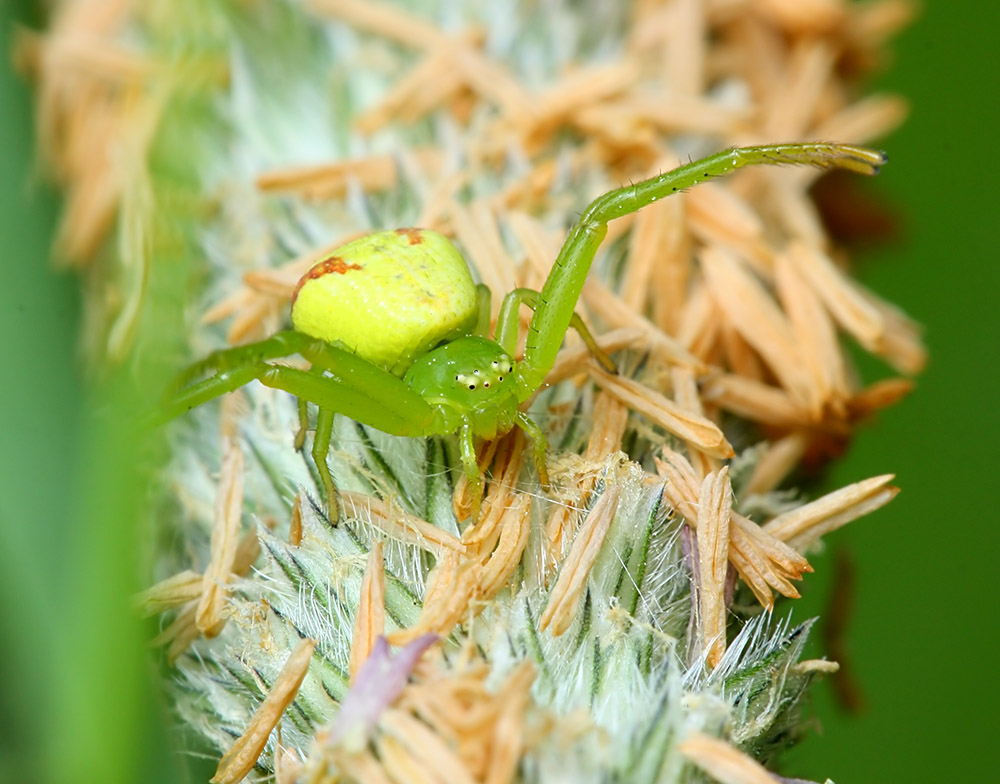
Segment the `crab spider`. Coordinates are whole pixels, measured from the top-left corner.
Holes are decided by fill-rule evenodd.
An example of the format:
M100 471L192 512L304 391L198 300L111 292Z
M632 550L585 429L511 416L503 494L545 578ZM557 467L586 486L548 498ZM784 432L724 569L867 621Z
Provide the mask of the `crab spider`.
M429 230L403 229L373 234L342 246L316 264L299 282L290 306L293 328L259 342L215 352L186 370L164 412L170 418L254 380L298 397L300 425L295 447L304 447L308 402L319 407L312 452L333 522L338 519L336 489L327 464L334 416L339 413L395 436L458 435L462 465L472 487L472 519L477 518L484 487L475 454L475 439L492 439L520 426L532 440L535 464L542 484L548 485L543 432L519 408L545 381L569 327L576 327L599 362L613 372L614 364L599 350L574 309L596 252L612 219L636 212L659 199L745 166L772 164L805 164L875 174L886 159L882 153L862 147L823 143L772 145L729 149L643 181L605 193L590 204L569 233L540 292L517 288L504 297L493 339L489 338L489 290L474 284L465 261L447 239ZM522 303L533 310L522 359L515 359L519 308ZM307 371L268 362L299 353L311 365Z

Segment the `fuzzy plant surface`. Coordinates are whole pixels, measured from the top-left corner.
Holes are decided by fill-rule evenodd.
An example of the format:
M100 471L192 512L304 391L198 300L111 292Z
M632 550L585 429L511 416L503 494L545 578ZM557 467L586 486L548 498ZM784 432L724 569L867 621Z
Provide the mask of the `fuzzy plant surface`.
M181 749L221 758L214 781L358 782L773 782L780 752L804 735L799 702L815 677L836 671L836 662L801 660L812 622L791 621L796 586L822 537L892 500L891 475L868 478L812 501L794 488L794 478L839 453L862 421L904 395L924 361L918 330L898 309L855 283L811 193L822 187L817 170L768 168L698 186L612 223L578 306L620 371L604 374L571 336L528 412L547 434L551 488L542 487L519 431L479 448L487 491L477 519L454 437L398 438L338 416L327 463L340 495L342 520L330 520L315 466L296 444L299 407L289 394L252 384L169 424L170 456L149 506L151 585L138 606L163 618L159 642ZM899 2L608 2L280 0L59 4L50 33L24 45L40 83L42 125L54 170L69 188L60 251L89 275L85 342L100 363L168 346L161 362L177 367L221 347L263 338L288 325L288 301L300 277L331 249L370 231L419 225L452 237L497 304L514 287L538 288L579 210L605 191L736 144L816 140L867 143L896 125L905 110L899 98L859 95L858 78L875 67L908 8ZM844 345L849 341L881 357L902 376L872 381L858 377ZM165 343L143 340L160 309L184 313L183 327ZM851 187L837 189L841 229L860 224Z

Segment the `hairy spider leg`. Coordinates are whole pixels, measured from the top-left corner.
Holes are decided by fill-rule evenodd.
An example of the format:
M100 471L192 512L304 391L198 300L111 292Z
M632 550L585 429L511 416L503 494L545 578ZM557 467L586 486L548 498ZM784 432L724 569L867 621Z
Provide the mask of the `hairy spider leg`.
M505 295L498 314L496 328L493 339L511 358L516 354L519 325L519 307L523 304L534 310L537 305L539 292L526 288L517 288ZM533 460L542 485L546 488L550 486L546 462L547 441L540 427L532 420L521 412L516 413L515 422L531 439L533 446ZM472 486L474 518L478 512L477 500L482 494L482 482L475 457L472 430L464 430L460 435L465 472ZM617 374L617 367L613 361L597 344L592 334L577 312L573 313L568 327L576 329L591 353L608 373ZM487 336L490 305L490 290L479 283L479 324L476 335ZM519 371L515 363L515 374Z
M825 143L770 145L729 149L640 182L611 191L597 198L584 210L580 219L570 231L539 294L527 337L525 351L518 372L519 400L526 400L542 384L553 365L597 250L606 234L609 221L635 212L660 199L746 166L791 164L844 169L867 175L874 175L886 159L883 153L862 147Z
M478 520L484 493L484 480L479 468L475 447L475 440L473 431L470 424L466 422L461 427L458 434L461 460L470 491L471 500L469 516L472 521Z
M340 413L391 435L410 437L428 435L434 432L435 410L396 376L342 348L301 335L297 351L313 365L308 371L272 364L259 379L264 385L294 394L300 400L299 415L302 426L303 400L314 403L318 408L316 427L311 454L320 478L331 520L336 523L339 513L335 485L327 463L335 414Z
M269 338L258 342L215 351L202 360L191 365L178 375L170 388L170 398L162 410L162 420L167 421L184 413L203 403L235 390L256 378L269 366L265 361L295 354L301 337L299 333L287 330L275 334ZM197 383L191 382L209 373L215 374Z
M478 520L484 493L484 480L479 468L475 446L475 439L473 431L469 424L463 424L459 432L459 442L464 472L467 479L471 498L469 516L471 520ZM527 435L532 442L534 462L539 475L539 479L545 490L551 486L546 461L547 441L540 427L523 412L518 411L515 415L515 422Z
M298 398L300 431L296 436L296 447L304 444L304 426L307 401L318 405L317 426L311 453L321 480L332 521L337 519L336 490L326 460L330 445L334 415L339 413L392 435L415 437L433 433L434 409L398 377L344 349L294 331L284 331L257 343L217 351L183 374L181 382L212 371L216 374L182 389L163 412L167 418L175 417L202 403L237 389L255 379L267 386L289 392ZM312 364L309 370L271 364L264 360L299 354Z
M332 399L327 389L332 386L342 390L345 413L357 420L391 434L408 436L424 434L434 410L398 377L342 348L288 329L256 343L216 351L184 372L174 385L181 388L164 409L163 419L172 419L203 403L239 388L254 379L263 381L266 374L271 378L296 378L313 376L293 382L309 392L299 397L318 404ZM298 353L314 366L308 371L270 364L266 360L290 356ZM185 381L212 371L216 374L199 382L183 387ZM290 372L274 374L275 369ZM334 410L341 411L341 406L333 405ZM320 374L324 371L330 373L329 377Z
M517 425L528 435L532 442L534 462L539 475L539 479L542 485L547 490L550 486L550 481L547 466L546 454L547 450L547 441L540 427L535 422L522 412L518 411L515 416Z
M523 304L536 311L541 292L526 288L517 288L508 293L504 298L498 315L495 339L512 357L515 353L519 326L518 308ZM593 335L578 313L574 311L567 326L576 330L592 355L606 372L617 375L617 367L614 362L598 345Z
M489 337L491 301L491 292L488 286L482 283L476 284L477 308L477 319L473 334L483 337Z

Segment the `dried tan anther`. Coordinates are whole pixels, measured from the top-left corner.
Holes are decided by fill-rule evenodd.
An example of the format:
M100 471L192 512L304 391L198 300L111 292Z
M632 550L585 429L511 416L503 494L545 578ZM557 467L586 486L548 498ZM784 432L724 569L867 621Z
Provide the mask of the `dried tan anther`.
M394 703L380 715L372 733L372 743L358 752L322 743L315 744L306 765L309 772L336 769L342 778L332 780L375 782L409 782L509 784L520 764L528 741L525 722L530 710L534 668L529 661L517 664L495 688L486 688L492 669L468 646L444 668L439 660L425 658L416 665L410 680Z
M577 616L591 570L599 555L605 538L615 515L621 491L621 484L609 480L602 495L596 502L576 535L567 557L562 562L558 579L550 594L546 607L539 620L539 628L543 630L551 628L552 636L558 636L568 630Z
M415 546L439 556L446 552L464 553L465 547L457 537L419 518L392 507L390 503L362 493L342 491L340 495L343 513L370 524L390 538Z
M161 581L136 595L133 603L145 617L161 613L178 606L199 599L203 589L204 579L202 574L192 570L186 570Z
M691 230L708 243L716 243L750 252L751 258L768 253L762 244L765 228L762 219L733 188L719 183L707 182L686 193L688 222Z
M629 89L638 81L640 73L635 63L627 60L589 68L580 68L570 72L558 82L540 94L532 97L531 112L519 115L509 115L507 119L513 124L525 147L530 152L536 152L549 142L553 133L560 129L573 124L577 113L586 110L592 114L595 107Z
M256 298L250 305L242 310L232 321L226 333L227 342L234 345L243 343L269 336L279 329L283 322L288 301L263 298Z
M739 514L732 512L729 533L730 539L728 557L738 573L764 607L773 608L772 589L790 598L797 598L799 594L789 580L800 580L803 573L812 570L805 558L786 544L766 532L758 525ZM655 461L659 475L667 480L664 486L664 495L668 503L694 528L699 518L701 483L690 462L681 455L664 447L661 451L662 458Z
M462 541L471 555L487 553L495 546L503 517L515 498L518 480L525 457L526 436L522 430L515 428L504 436L482 444L477 463L480 474L485 479L486 470L492 466L491 477L485 492L478 519L463 531ZM458 519L468 519L471 507L471 486L464 472L457 483L453 499L453 508Z
M636 215L629 243L629 261L621 291L621 300L637 315L649 304L653 312L652 322L671 333L682 304L691 270L690 251L690 230L686 222L686 194L677 194L676 198L666 199L649 206ZM654 172L668 170L671 165L656 166Z
M687 351L696 358L701 366L719 365L720 353L718 347L720 327L722 320L714 301L711 297L702 276L697 276L690 281L684 304L676 320L675 334L677 342Z
M915 383L909 379L901 378L891 378L875 382L856 393L848 402L848 413L852 421L864 421L875 413L886 408L893 406L912 391Z
M385 94L377 104L363 113L354 121L354 125L361 133L371 134L395 121L413 122L447 103L465 85L461 71L456 66L456 50L480 43L481 35L467 33L455 39L452 45L429 51L421 62L416 65Z
M237 552L243 500L244 462L242 454L238 447L231 443L223 459L215 503L214 525L211 540L211 559L204 573L202 593L196 614L197 627L206 637L216 636L224 626L223 609L228 596L227 585L232 574Z
M823 674L830 674L838 672L840 668L839 662L822 659L811 659L809 660L804 660L792 665L792 669L796 672L804 674L818 673Z
M303 532L302 519L302 496L301 491L296 493L293 503L292 510L290 517L289 536L289 543L296 547L301 544Z
M751 476L744 489L746 495L766 493L776 488L799 464L809 444L810 438L802 432L793 432L788 435L767 444L766 449L757 462Z
M370 551L367 565L362 582L360 600L355 619L351 645L349 668L353 679L369 656L378 637L385 633L385 589L383 551L382 541L376 541Z
M387 638L392 645L406 644L422 634L430 632L446 636L470 613L477 614L483 606L473 604L493 597L504 588L517 566L528 540L532 496L513 491L523 458L523 435L518 431L499 441L495 466L496 477L490 486L479 520L464 531L461 542L462 551L447 551L428 576L421 617L414 627L389 634Z
M824 535L883 506L893 499L898 492L898 488L888 485L895 475L887 474L854 483L786 513L777 516L762 527L767 534L783 541L798 551L803 551Z
M379 723L379 733L373 742L386 769L396 778L403 781L454 782L458 784L477 784L462 760L442 737L411 714L390 707L384 713Z
M482 281L494 292L509 292L515 287L514 270L516 266L507 251L502 240L496 214L486 201L478 201L469 206L454 203L452 207L455 235L466 253L466 259L476 271ZM500 306L499 301L492 301L494 318Z
M200 637L201 633L196 624L196 616L197 604L193 602L184 607L175 617L172 622L150 641L150 646L164 648L167 661L172 665L176 662L179 657L186 652L191 644Z
M349 754L345 753L334 754L340 776L332 779L333 782L364 782L364 784L398 784L397 780L390 778L386 770L371 750L367 749L362 751Z
M506 222L517 241L517 246L522 249L526 261L517 270L518 285L539 290L552 267L552 262L559 250L559 236L548 228L535 216L521 210L506 209Z
M898 96L890 95L872 95L843 107L815 127L815 138L846 138L855 139L859 142L866 142L883 137L903 123L909 111L909 106L906 100Z
M794 261L784 254L780 254L775 261L774 277L778 297L791 323L801 349L801 354L809 380L810 398L806 407L817 421L828 415L843 418L850 391L843 355L833 322L827 310L799 271Z
M57 258L82 267L91 263L114 225L133 156L148 139L140 121L145 113L141 91L154 69L151 60L124 47L117 39L129 23L130 3L115 2L65 2L56 6L48 34L41 36L23 32L16 38L15 61L39 82L38 116L39 146L50 171L64 186L65 208L56 243Z
M276 784L296 784L304 770L304 762L296 750L285 747L280 747L276 752L274 766Z
M679 752L720 784L776 784L776 777L755 760L724 741L699 732L691 732L676 746Z
M620 455L622 450L622 439L624 435L629 413L628 407L607 392L599 392L596 398L592 413L593 425L585 448L581 456L586 463L610 468L608 461ZM592 477L596 481L596 473L591 472ZM592 480L588 485L593 486Z
M526 745L525 720L531 700L530 691L535 675L534 665L529 661L522 661L507 678L500 694L499 718L493 726L488 765L482 780L487 784L505 784L513 780Z
M262 703L258 707L243 733L221 759L215 775L211 779L212 784L234 784L242 780L253 768L266 745L270 734L278 724L285 710L295 697L306 675L316 643L309 639L302 639L289 656L273 685Z
M420 618L414 626L387 634L386 638L392 646L406 645L424 634L431 633L446 637L451 634L455 626L464 620L469 612L472 601L477 597L483 571L482 565L453 550L447 550L427 576Z
M701 267L712 296L724 317L761 356L776 376L781 386L796 403L807 406L812 397L810 384L804 368L803 359L791 322L763 286L732 253L718 246L713 246L700 253Z
M700 620L699 641L707 666L714 669L726 651L726 617L725 586L729 560L729 534L732 511L732 489L728 474L728 467L724 467L716 473L709 474L702 482L699 495L698 516L695 528L698 546L698 597Z
M530 530L531 495L519 494L514 497L512 504L505 509L500 519L500 536L495 548L481 560L483 568L479 578L477 593L480 599L485 601L493 598L504 588L516 569L527 544Z
M350 185L355 184L367 193L387 190L398 186L400 171L398 156L393 155L376 155L369 157L352 159L316 165L282 168L263 173L257 177L256 185L262 192L294 192L309 200L324 200L342 198ZM441 152L436 149L418 149L408 153L421 170L432 171L441 166L442 162Z
M614 469L614 465L624 459L621 449L621 442L627 424L629 412L626 406L606 392L599 392L596 398L592 413L593 427L582 455L565 455L559 475L558 503L551 504L544 537L546 578L557 569L564 553L572 540L571 532L575 530L581 510L585 508L592 492L600 476Z
M463 531L461 540L470 557L485 557L492 551L500 537L505 518L516 497L517 482L524 459L525 436L521 430L515 429L502 438L496 440L483 450L483 458L490 457L493 467L492 476L481 507L479 518ZM456 498L460 492L468 496L468 485L456 488ZM480 470L484 472L490 463L480 462ZM469 502L464 498L460 500L463 507Z
M168 661L173 663L201 633L196 622L196 613L205 582L203 575L189 569L157 584L136 596L135 603L141 613L146 616L167 611L175 607L182 607L172 622L151 641L153 647L165 646ZM256 531L248 531L239 539L231 572L235 576L244 576L248 574L259 553L260 546Z
M699 370L704 369L705 365L700 356L682 339L675 338L665 332L639 312L629 306L611 290L594 278L589 278L585 284L583 291L583 298L589 309L605 323L612 326L641 331L645 336L648 346L658 353L661 359L676 364L686 365Z
M763 137L776 139L793 138L814 138L806 135L820 107L824 94L824 88L830 81L836 57L835 50L828 41L821 37L806 36L795 40L788 51L788 60L780 83L776 85L769 104L764 109L760 132Z
M795 242L790 249L791 259L839 324L869 351L885 358L902 372L914 374L922 369L926 361L926 353L921 343L919 328L897 309L866 291L843 275L828 256L814 247Z
M754 422L789 429L807 429L813 425L812 416L783 389L735 374L719 373L709 377L702 386L701 392L703 400Z
M454 66L461 75L465 83L479 98L496 106L502 115L509 117L526 117L535 115L538 101L503 65L486 57L476 47L455 47L457 57Z
M467 475L463 472L457 480L453 497L453 510L458 520L468 519L471 513L472 501L472 486ZM480 476L485 478L486 471L494 461L498 448L504 439L493 439L482 443L479 447L477 455L477 465ZM485 500L489 501L490 491L487 487Z
M590 375L597 385L633 410L648 418L682 440L692 448L717 458L729 458L735 454L719 427L704 417L687 411L664 396L645 386L622 375L612 376L593 366Z
M435 25L423 19L389 3L370 0L307 0L307 8L317 14L338 19L356 28L419 50L432 50L446 47L449 43L449 37Z
M670 369L670 380L676 404L693 414L699 416L705 416L696 378L690 368L675 366ZM690 458L697 474L704 477L719 469L719 460L699 450L690 450Z

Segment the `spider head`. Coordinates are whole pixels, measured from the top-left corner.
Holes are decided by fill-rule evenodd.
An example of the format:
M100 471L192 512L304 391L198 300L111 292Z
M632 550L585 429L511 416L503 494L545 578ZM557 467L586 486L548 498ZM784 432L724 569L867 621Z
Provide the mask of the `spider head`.
M516 409L515 361L495 342L481 337L468 336L459 338L438 347L417 360L403 378L410 388L430 403L476 421L495 423L502 432L506 421ZM477 431L491 428L476 426Z

